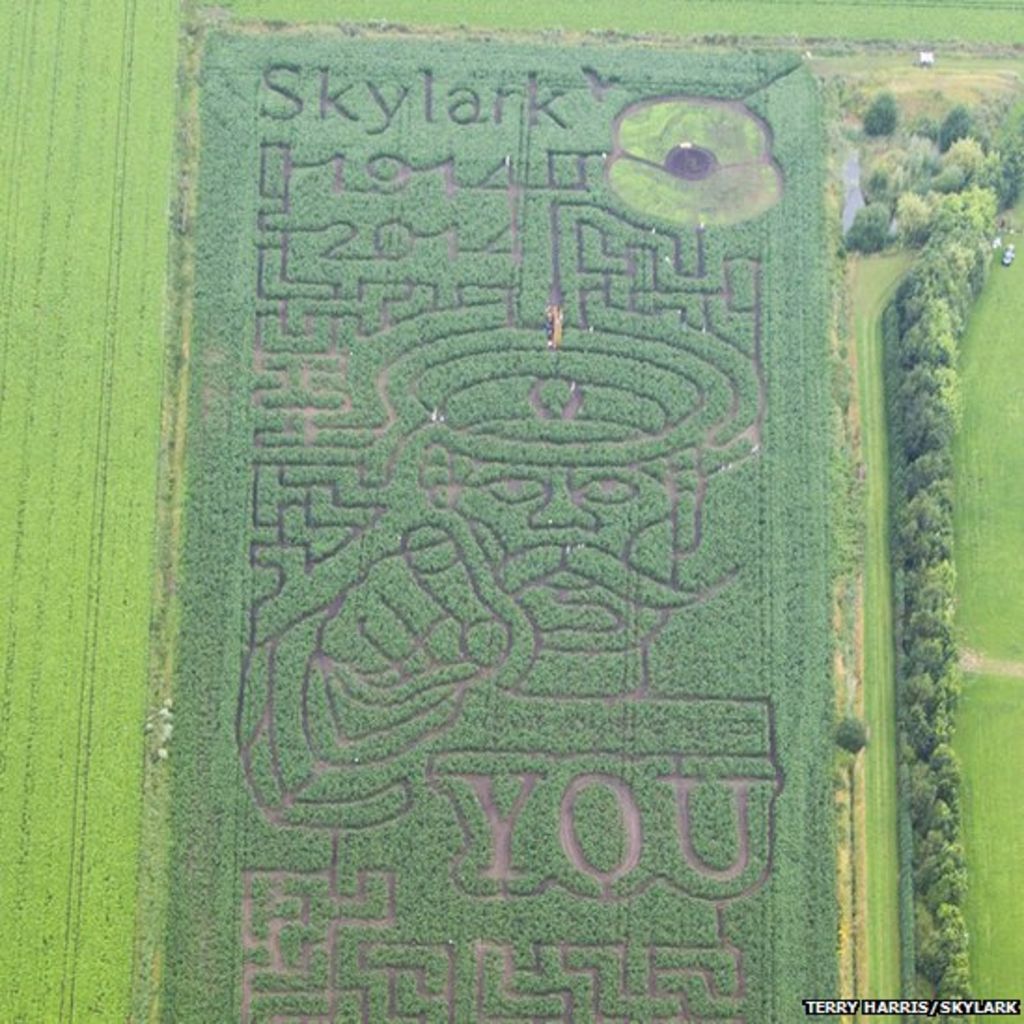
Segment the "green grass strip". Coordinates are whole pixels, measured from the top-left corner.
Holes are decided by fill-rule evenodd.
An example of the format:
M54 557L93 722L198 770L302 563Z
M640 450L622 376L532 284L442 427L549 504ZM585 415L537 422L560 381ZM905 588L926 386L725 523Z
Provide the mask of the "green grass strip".
M1024 727L1024 679L967 674L959 707L954 747L961 759L963 771L962 795L964 818L964 842L969 874L966 920L969 932L973 991L988 993L1019 993L1024 955L1024 902L1020 897L1020 872L1024 857L1024 817L1020 812L1020 781L1024 774L1024 748L1019 741Z
M889 545L889 470L881 315L898 281L910 264L910 256L902 254L863 259L856 264L852 299L856 342L863 453L866 467L866 497L864 663L865 713L871 740L865 752L867 843L868 995L894 993L900 990L900 946L898 892L897 755L891 572Z
M955 538L958 581L958 620L965 646L990 658L1024 661L1024 637L1019 626L1024 619L1024 451L1024 374L1021 367L1020 325L1024 319L1024 264L1019 260L1009 268L994 266L972 314L961 352L962 423L955 446L956 485Z

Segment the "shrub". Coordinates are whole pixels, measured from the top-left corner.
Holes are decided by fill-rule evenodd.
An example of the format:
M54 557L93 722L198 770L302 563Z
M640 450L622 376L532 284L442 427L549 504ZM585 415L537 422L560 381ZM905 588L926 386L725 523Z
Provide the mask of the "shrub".
M999 154L999 171L993 183L996 190L1000 208L1004 209L1014 205L1019 197L1024 179L1024 110L1010 117L1004 124L995 144Z
M888 239L890 220L889 207L884 203L875 202L869 204L857 212L854 221L846 235L846 244L849 249L866 253L878 252L884 247Z
M966 175L962 167L956 164L950 164L943 169L941 173L932 180L932 187L934 191L944 194L959 192L965 187L967 180Z
M953 167L959 167L963 172L965 181L969 182L981 171L985 161L985 154L980 143L973 138L965 137L958 140L951 145L944 155L943 162L944 168Z
M868 739L866 726L860 718L849 714L841 720L836 730L836 741L839 746L851 753L855 754L867 745Z
M940 124L934 119L927 116L921 116L915 121L910 130L912 135L921 137L933 142L937 142L940 135Z
M865 133L870 136L890 136L896 127L898 119L898 109L895 98L891 92L882 92L875 98L864 117L863 124Z
M939 131L939 146L941 152L945 152L957 141L968 136L971 132L973 121L969 110L964 105L957 105L951 109L943 121Z
M896 209L896 220L900 239L905 245L918 246L926 242L930 233L932 216L932 204L922 196L907 191L898 198Z

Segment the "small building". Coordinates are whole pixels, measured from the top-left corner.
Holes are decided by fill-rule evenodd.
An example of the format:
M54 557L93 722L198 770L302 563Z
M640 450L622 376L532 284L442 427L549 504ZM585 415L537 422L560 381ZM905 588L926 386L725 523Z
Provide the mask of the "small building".
M919 56L918 65L922 67L933 67L935 64L935 55L934 51L920 51Z

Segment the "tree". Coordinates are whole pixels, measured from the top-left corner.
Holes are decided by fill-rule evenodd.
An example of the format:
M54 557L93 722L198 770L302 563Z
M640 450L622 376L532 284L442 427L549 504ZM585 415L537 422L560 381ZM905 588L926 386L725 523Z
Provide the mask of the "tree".
M930 768L940 797L952 806L957 807L961 774L959 760L951 747L944 743L937 746L932 753L930 760Z
M987 189L970 189L959 195L945 199L938 205L939 220L937 225L942 231L969 241L971 235L977 235L979 244L985 245L996 213L995 198ZM983 277L972 284L974 292L980 290ZM968 295L967 299L968 303L973 299L973 295ZM982 260L982 265L986 264L988 260Z
M939 139L940 127L937 121L930 117L922 115L914 122L911 128L911 134L935 142Z
M871 203L858 211L846 237L846 245L852 250L868 253L880 251L885 245L888 238L890 215L888 206L883 203Z
M920 246L926 242L930 233L932 212L931 204L923 197L911 192L905 192L898 199L896 209L896 218L900 239L905 245Z
M852 715L848 715L840 721L836 731L836 741L839 746L853 754L859 752L867 743L867 733L866 726L860 718Z
M895 98L891 92L882 92L877 95L864 117L863 124L865 133L870 136L877 136L890 135L895 130L898 118L898 109Z
M921 491L909 502L899 520L899 536L905 565L912 567L928 563L936 559L949 558L952 552L953 534L951 517L939 506L930 488Z
M914 827L918 833L925 836L933 805L937 798L937 790L926 761L920 759L910 766L908 778L908 805ZM914 848L920 852L922 844L916 844Z
M970 992L970 980L968 958L967 952L960 952L953 955L948 963L938 987L937 993L940 998L967 998Z
M962 913L958 907L944 903L939 906L935 915L935 929L922 944L919 949L918 964L922 974L930 980L938 984L948 967L967 949L967 935Z
M939 147L941 152L946 152L957 140L967 137L971 132L973 121L969 110L964 105L957 105L952 108L943 121L939 131Z
M1006 208L1014 205L1019 197L1024 180L1024 113L1018 113L1015 117L1011 117L1005 125L997 142L999 157L999 172L995 184L1000 208Z
M975 139L968 137L957 139L948 149L943 159L943 167L957 166L963 173L965 183L970 183L981 170L985 162L985 154L980 143Z
M934 485L937 494L946 500L952 489L952 457L949 449L935 451L931 451L912 461L907 465L906 482L908 498L912 499L923 491L931 491ZM949 557L947 553L938 557Z
M944 167L940 173L932 181L932 189L936 192L945 194L956 193L963 189L967 183L967 177L962 166L954 163Z

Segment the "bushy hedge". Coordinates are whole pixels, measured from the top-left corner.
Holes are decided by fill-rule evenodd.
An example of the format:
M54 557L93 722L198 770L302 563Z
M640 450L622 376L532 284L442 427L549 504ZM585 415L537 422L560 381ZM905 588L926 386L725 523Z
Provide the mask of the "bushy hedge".
M950 445L960 416L956 353L974 299L982 287L991 254L989 238L996 211L995 197L989 190L975 189L943 198L936 212L934 231L919 260L896 295L894 311L886 318L891 371L890 412L894 451L894 551L897 576L899 655L899 705L903 798L911 830L914 921L913 945L916 971L941 997L968 995L967 935L962 910L966 887L959 794L960 768L951 746L955 711L961 685L954 634L953 485Z

